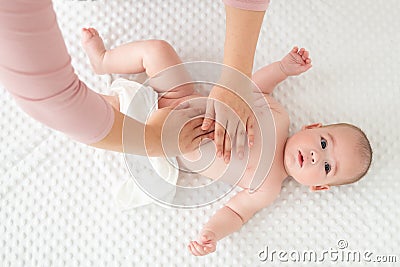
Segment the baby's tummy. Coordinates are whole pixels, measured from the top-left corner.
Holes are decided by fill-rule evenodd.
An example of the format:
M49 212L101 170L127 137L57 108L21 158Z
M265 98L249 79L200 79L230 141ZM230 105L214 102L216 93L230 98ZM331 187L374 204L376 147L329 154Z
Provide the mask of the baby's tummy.
M198 173L211 179L215 180L219 179L230 184L236 184L239 180L242 177L248 172L247 168L248 162L246 159L240 160L234 154L231 158L230 162L227 165L222 158L216 157L216 150L215 146L213 142L209 142L204 144L196 151L179 156L177 158L179 166L182 171ZM237 151L231 151L234 153Z
M204 144L196 151L177 157L180 168L185 171L198 173L214 180L219 179L230 184L237 184L243 188L247 188L256 174L262 180L266 175L272 162L275 150L275 132L274 123L267 120L270 116L266 116L265 113L260 111L258 114L264 121L261 125L263 136L260 133L260 129L256 127L254 145L250 151L246 143L245 145L244 159L239 159L237 153L234 142L232 149L232 154L230 162L226 164L223 159L216 156L216 147L212 141Z

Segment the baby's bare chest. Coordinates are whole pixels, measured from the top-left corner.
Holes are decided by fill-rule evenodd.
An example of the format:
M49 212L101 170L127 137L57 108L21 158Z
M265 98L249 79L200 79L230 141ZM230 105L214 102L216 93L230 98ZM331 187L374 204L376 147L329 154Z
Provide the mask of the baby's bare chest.
M239 159L236 152L235 142L233 143L231 160L227 165L222 158L218 158L215 154L216 150L213 141L201 146L200 150L180 157L179 158L180 165L190 171L198 172L207 177L215 180L219 179L230 184L237 184L243 188L248 188L252 181L256 184L260 184L265 180L272 169L277 169L280 165L283 169L282 155L288 129L288 123L282 123L282 118L277 118L275 114L264 109L255 109L258 120L258 127L255 127L255 136L254 145L250 150L247 143L245 147L245 154L244 159Z

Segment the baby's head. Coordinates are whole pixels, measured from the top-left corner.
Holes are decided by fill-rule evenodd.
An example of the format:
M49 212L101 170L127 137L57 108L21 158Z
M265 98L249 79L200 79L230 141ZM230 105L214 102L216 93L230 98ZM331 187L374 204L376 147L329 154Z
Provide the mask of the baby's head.
M342 123L324 126L320 124L314 124L302 127L302 130L289 137L285 145L284 158L284 165L287 173L300 183L306 185L310 186L311 190L320 190L329 189L329 186L349 184L357 181L366 174L370 166L372 158L372 150L369 142L365 134L357 127L350 124Z

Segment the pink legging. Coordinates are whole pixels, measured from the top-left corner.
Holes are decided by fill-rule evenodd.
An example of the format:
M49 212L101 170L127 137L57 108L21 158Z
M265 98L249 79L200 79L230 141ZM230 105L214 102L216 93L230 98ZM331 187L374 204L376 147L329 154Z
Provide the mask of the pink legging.
M111 130L114 120L114 112L110 104L80 81L75 73L56 19L51 0L0 0L0 81L14 97L16 102L24 111L37 120L52 128L65 133L78 141L89 144L95 143L103 139Z

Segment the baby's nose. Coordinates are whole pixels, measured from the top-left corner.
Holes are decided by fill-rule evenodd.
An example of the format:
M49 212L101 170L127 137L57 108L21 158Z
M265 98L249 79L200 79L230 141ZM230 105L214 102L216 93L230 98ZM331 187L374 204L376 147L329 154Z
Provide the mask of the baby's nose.
M311 158L311 162L312 164L316 164L318 162L319 158L318 154L314 151L312 149L310 152Z

